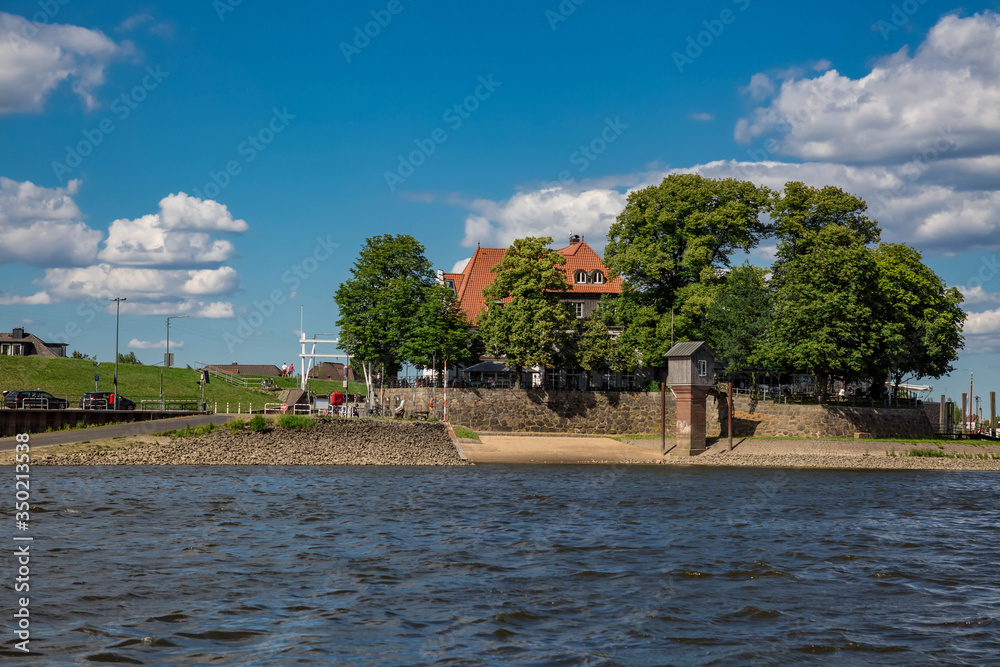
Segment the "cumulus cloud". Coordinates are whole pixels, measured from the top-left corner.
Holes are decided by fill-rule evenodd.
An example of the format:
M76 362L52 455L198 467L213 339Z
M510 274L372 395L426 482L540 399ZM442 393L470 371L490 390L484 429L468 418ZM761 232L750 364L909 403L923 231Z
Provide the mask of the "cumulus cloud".
M121 313L136 315L157 315L161 316L186 315L193 317L212 319L222 319L234 317L234 308L231 302L208 302L193 300L168 300L157 302L134 302L126 301L121 304ZM108 311L114 312L109 306Z
M224 262L234 255L235 249L230 240L212 240L207 232L194 230L229 231L241 232L247 230L247 223L243 220L234 219L225 206L211 200L204 201L181 193L163 198L160 202L160 212L132 220L116 220L111 224L105 248L99 255L100 260L122 265L145 265L168 266Z
M203 200L180 192L167 196L159 202L161 220L164 227L170 229L191 229L238 232L246 231L248 227L247 223L241 219L234 219L226 206L213 200Z
M164 339L158 342L150 341L144 341L133 338L128 342L128 348L144 350L155 349L166 349L167 341ZM170 343L171 347L178 348L182 348L184 345L184 341L176 340Z
M472 259L469 257L455 263L455 264L449 273L461 273Z
M971 287L967 287L959 286L958 288L962 293L965 305L994 304L1000 304L1000 293L987 293L981 285L976 285Z
M19 182L0 176L0 245L0 264L21 263L39 266L67 265L74 266L86 264L95 258L102 233L87 226L82 220L82 214L71 197L78 191L79 180L70 181L66 187L54 188L41 187L27 181Z
M969 313L963 331L967 334L977 335L988 334L1000 334L1000 308L979 313Z
M110 62L125 51L101 32L75 26L37 23L6 12L0 12L0 90L0 113L31 112L40 111L51 93L64 81L70 81L74 92L80 96L89 109L98 106L92 91L104 83L104 70Z
M492 247L507 247L516 239L528 236L552 236L557 245L567 241L568 232L585 235L589 243L601 252L608 228L624 207L626 194L614 188L577 188L557 186L529 192L521 192L504 201L476 199L469 206L473 213L465 220L465 236L461 245L469 247L479 244Z
M52 302L48 294L44 292L39 292L33 295L21 297L19 296L0 296L0 305L44 305Z
M240 286L235 269L226 266L215 269L195 270L174 270L122 267L103 263L87 267L66 269L56 268L46 270L45 276L39 282L50 295L60 300L81 300L89 298L108 299L115 297L124 297L135 300L154 301L182 297L196 297L232 293Z
M902 163L933 149L941 151L941 134L946 134L954 143L947 148L955 158L997 153L1000 148L1000 49L1000 15L988 11L964 19L953 15L942 18L912 56L905 49L877 63L868 75L855 80L832 69L815 78L785 80L768 106L757 108L737 125L736 138L745 142L769 134L782 135L781 152L806 159L855 163L873 162ZM756 74L747 91L753 97L767 94L766 77Z
M693 120L700 122L708 122L714 120L715 118L712 114L705 112L701 112L697 113L692 113L689 117Z

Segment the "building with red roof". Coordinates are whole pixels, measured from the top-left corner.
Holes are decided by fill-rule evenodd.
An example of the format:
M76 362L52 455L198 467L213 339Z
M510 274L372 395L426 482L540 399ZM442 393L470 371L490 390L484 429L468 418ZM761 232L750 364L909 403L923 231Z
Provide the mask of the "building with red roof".
M555 251L566 258L566 263L560 267L566 274L569 290L561 295L559 300L575 304L578 319L585 317L596 309L602 295L608 294L617 295L622 291L622 277L609 278L609 271L598 254L577 235L571 235L568 246ZM482 290L491 284L496 276L492 271L493 267L500 264L506 252L505 248L477 248L472 257L461 273L438 272L438 281L453 288L458 298L458 305L465 313L470 323L475 325L487 308Z

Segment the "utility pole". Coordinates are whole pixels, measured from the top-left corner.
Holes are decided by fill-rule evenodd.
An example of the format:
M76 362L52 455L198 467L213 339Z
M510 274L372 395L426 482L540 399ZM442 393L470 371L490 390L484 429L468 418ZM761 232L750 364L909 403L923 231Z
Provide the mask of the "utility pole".
M161 410L164 409L163 382L164 367L172 367L172 362L169 351L169 340L170 320L189 317L190 316L170 316L166 318L166 353L165 353L163 366L161 366L160 391Z
M114 388L114 402L113 409L117 411L120 398L119 399L118 383L119 331L120 306L120 302L128 299L124 297L110 299L116 302L116 334L115 357Z

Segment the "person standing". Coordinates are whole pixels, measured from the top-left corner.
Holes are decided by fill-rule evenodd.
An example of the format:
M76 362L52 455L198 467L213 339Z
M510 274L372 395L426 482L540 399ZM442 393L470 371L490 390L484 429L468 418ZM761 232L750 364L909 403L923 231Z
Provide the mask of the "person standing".
M283 363L281 369L281 376L284 377L287 375L288 368L288 364L287 363Z
M290 377L294 377L294 364L290 364L288 367L288 376Z

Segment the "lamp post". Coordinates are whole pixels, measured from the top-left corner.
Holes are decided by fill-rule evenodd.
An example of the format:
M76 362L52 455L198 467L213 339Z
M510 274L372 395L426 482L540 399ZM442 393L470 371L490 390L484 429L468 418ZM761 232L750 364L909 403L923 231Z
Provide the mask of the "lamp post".
M117 411L119 402L118 382L119 334L120 302L128 299L124 297L110 299L116 303L116 336L115 359L114 386L114 402L113 409Z

